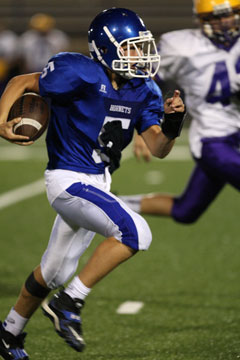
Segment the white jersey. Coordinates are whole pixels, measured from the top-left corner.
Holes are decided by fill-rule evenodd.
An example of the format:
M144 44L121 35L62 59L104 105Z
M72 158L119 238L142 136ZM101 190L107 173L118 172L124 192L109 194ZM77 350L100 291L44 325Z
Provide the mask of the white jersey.
M17 54L18 54L17 50L18 44L18 38L16 34L10 30L2 30L4 31L0 32L0 58L5 60L6 61L10 61L10 62L17 59Z
M58 29L54 29L45 35L42 35L38 32L34 30L29 30L22 34L19 40L19 45L20 57L24 59L25 64L27 72L36 72L41 71L45 66L50 58L57 53L67 51L70 45L70 42L68 37L65 33Z
M223 137L240 130L240 38L229 51L217 48L209 39L202 34L200 29L188 29L186 30L175 31L164 34L160 39L159 46L161 58L161 65L158 74L159 78L163 80L174 80L184 91L186 96L185 101L188 111L192 118L189 135L191 151L196 158L201 157L201 138ZM238 96L234 95L238 92Z

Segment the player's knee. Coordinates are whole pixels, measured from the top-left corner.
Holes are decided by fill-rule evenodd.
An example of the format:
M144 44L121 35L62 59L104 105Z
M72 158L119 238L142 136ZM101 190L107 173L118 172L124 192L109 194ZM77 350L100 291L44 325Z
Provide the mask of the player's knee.
M122 211L122 217L119 217L118 221L115 225L112 221L109 227L108 231L104 236L109 237L113 236L116 239L134 250L147 250L150 245L152 240L152 236L151 231L147 223L144 218L140 215L132 211L128 207L128 211Z
M27 279L25 283L25 287L28 292L33 296L38 297L43 299L49 294L50 290L50 289L43 286L35 279L34 274L33 272L32 272Z
M200 216L195 217L197 216L194 217L189 214L182 214L179 216L173 216L174 220L177 222L185 224L191 224L195 222L196 222L199 217Z
M187 224L191 224L197 221L201 215L202 213L201 209L197 208L189 207L182 205L178 204L174 204L172 211L172 216L174 220L180 223Z
M138 232L139 236L138 235L139 249L142 250L147 250L151 244L152 240L152 234L150 229L146 221L143 218L144 222L145 223L142 223L140 231Z
M149 247L152 241L152 234L150 229L147 223L144 218L137 214L137 215L134 220L135 221L136 229L136 235L135 244L137 244L137 250L147 250Z

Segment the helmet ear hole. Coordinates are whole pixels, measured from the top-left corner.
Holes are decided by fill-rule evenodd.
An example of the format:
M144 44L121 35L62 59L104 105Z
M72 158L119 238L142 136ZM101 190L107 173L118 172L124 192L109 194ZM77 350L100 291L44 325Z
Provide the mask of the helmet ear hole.
M100 49L100 53L104 55L107 54L108 51L107 47L101 47Z

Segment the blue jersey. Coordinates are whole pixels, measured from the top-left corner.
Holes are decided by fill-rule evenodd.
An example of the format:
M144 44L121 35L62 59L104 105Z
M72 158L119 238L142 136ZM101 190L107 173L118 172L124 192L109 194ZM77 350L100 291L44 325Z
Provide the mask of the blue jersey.
M109 121L120 120L122 124L125 148L132 139L135 127L140 134L152 125L159 125L163 114L163 103L161 91L152 79L145 79L135 78L128 81L118 90L114 89L108 76L105 67L89 58L78 53L60 53L53 57L43 71L39 81L40 94L51 99L51 118L46 139L49 159L48 169L64 169L87 173L96 174L104 173L106 164L102 161L101 152L103 148L98 139L104 124Z

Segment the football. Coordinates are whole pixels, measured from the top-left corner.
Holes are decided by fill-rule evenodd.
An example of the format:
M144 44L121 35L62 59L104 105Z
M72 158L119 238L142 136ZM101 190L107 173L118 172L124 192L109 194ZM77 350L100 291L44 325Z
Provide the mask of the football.
M38 94L33 92L29 92L24 94L15 101L10 110L8 118L8 121L18 117L22 117L22 120L14 126L13 131L14 133L19 135L28 136L29 140L24 141L34 141L38 139L43 133L47 128L50 116L50 110L48 105L45 99Z

